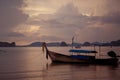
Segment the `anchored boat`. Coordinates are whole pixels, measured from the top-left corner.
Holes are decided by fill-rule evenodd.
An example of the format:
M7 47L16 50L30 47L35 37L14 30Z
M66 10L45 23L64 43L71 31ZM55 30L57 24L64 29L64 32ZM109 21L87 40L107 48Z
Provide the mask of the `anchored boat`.
M74 56L74 54L70 55L66 55L59 53L48 50L47 45L46 47L46 43L43 43L43 51L45 48L46 53L46 57L48 60L48 55L52 61L52 62L56 62L69 63L83 63L87 64L85 63L90 64L117 64L119 59L117 58L120 56L116 56L115 52L112 51L108 52L108 55L112 57L110 58L106 58L102 59L104 58L100 59L95 57L95 56L97 53L96 51L84 50L78 50L72 49L68 52L78 53L76 54L81 53L94 54L94 55L86 55L82 54L78 55L75 54Z

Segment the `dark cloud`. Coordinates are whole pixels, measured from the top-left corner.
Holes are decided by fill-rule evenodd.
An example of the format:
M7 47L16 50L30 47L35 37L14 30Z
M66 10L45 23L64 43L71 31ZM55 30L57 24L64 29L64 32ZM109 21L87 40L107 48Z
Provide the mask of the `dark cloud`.
M69 4L63 6L59 8L56 12L56 13L49 15L51 14L41 14L38 16L34 18L36 19L32 19L28 24L30 23L31 24L37 25L35 24L41 25L45 25L45 26L53 28L54 26L54 28L57 27L55 28L68 27L76 27L81 28L86 26L88 22L88 20L87 22L88 18L86 15L81 15L83 14L79 13L77 6L76 8L73 3L69 3Z
M101 6L104 11L103 10L104 14L105 15L99 16L93 16L90 18L91 22L93 21L94 22L98 22L102 24L119 24L120 26L120 8L119 10L120 6L120 0L113 0L115 1L111 0L104 0L104 4L105 5Z
M113 12L107 15L102 17L102 19L101 19L103 23L118 24L120 24L120 12Z
M12 33L11 35L13 35L13 33L12 32L15 27L20 24L24 22L25 22L28 17L26 14L24 14L20 8L23 8L21 7L25 6L23 2L23 0L0 0L0 26L1 30L0 28L0 33L4 35L4 34L9 33L7 34Z
M80 13L79 12L77 7L75 7L73 3L69 3L69 4L63 6L57 10L55 14L56 18L53 20L52 21L52 22L56 22L54 21L59 22L60 26L63 27L79 27L80 28L85 27L85 26L87 23L87 16L83 15Z
M106 15L100 16L95 16L89 17L89 21L92 23L106 24L119 24L120 26L120 13L118 12L113 12Z
M119 10L120 6L120 0L105 0L104 10L105 10L107 14L115 12L115 13L118 12L120 13L120 8Z
M120 24L120 8L119 10L120 6L120 0L113 0L115 1L111 0L104 0L104 4L103 2L104 5L99 5L102 9L101 13L105 13L103 14L99 16L100 15L92 16L90 17L89 20L91 23L95 23L106 24ZM96 11L99 12L99 9Z
M14 32L10 32L5 34L4 35L4 36L9 37L24 37L26 36L20 33ZM1 34L1 36L2 36L2 35Z
M39 25L41 25L41 27L45 27L54 28L53 31L57 35L55 31L60 32L62 33L57 36L58 37L60 37L62 35L67 38L77 34L78 37L79 35L79 39L83 41L87 40L92 41L98 41L96 40L104 41L104 40L106 41L115 39L119 39L120 37L120 28L119 30L120 22L120 12L118 2L119 4L119 0L114 0L116 1L110 0L110 3L108 0L104 0L106 1L104 7L103 5L104 12L100 12L103 13L105 12L105 14L91 16L83 15L83 14L79 12L77 7L75 7L73 3L70 3L66 5L60 7L56 12L57 13L51 14L43 14L38 16L31 20L30 24ZM48 39L54 40L53 36L48 36L44 38L47 40ZM52 29L50 29L51 31L52 33Z
M66 16L72 17L73 15L74 17L77 16L79 14L80 15L77 7L75 7L73 3L68 3L68 4L61 7L56 11L56 15L65 17Z

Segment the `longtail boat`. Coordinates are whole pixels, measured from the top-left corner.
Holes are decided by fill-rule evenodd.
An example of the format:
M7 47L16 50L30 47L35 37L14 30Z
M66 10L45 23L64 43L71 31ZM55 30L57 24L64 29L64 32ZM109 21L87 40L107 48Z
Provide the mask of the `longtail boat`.
M57 62L61 63L59 62L64 63L83 63L87 64L85 63L90 64L104 64L106 65L111 64L109 65L113 64L117 64L119 60L118 57L120 56L116 56L116 53L112 51L110 51L109 50L108 55L112 57L108 58L104 58L100 59L101 58L96 58L95 55L66 55L59 53L48 50L47 45L46 47L46 43L43 43L43 52L45 48L46 54L46 55L47 60L49 56L52 61L52 62L56 62L59 63ZM76 50L72 49L68 52L84 53L92 53L97 54L97 52L96 51L82 50Z

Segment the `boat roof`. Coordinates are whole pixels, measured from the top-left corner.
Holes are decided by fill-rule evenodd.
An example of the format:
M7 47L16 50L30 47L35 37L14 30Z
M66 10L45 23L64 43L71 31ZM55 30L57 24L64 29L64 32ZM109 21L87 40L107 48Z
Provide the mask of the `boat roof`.
M82 50L73 49L69 50L69 52L80 53L97 53L97 51L91 50Z

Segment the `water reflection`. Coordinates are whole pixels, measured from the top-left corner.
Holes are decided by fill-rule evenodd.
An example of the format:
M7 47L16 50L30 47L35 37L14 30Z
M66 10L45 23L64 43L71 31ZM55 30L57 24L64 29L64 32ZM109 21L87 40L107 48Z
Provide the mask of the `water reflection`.
M46 60L45 55L46 54L43 54L40 48L36 48L30 47L32 48L3 48L1 49L6 51L6 53L1 53L0 56L0 80L119 80L120 78L120 73L119 75L120 68L119 64L117 65L112 66L106 65L97 65L79 64L75 64L57 63L51 63L51 61L50 59ZM62 50L64 53L67 48L60 48L59 50L58 46L56 50L56 48L53 48L54 50L58 52ZM116 51L120 51L118 50L120 49L116 48L115 47ZM109 50L105 48L104 48L101 50Z
M119 80L120 76L119 78L120 75L117 75L120 73L117 71L119 68L119 66L108 66L104 65L106 66L102 65L93 65L77 64L64 64L58 63L60 64L56 63L52 63L51 65L50 63L48 70L45 74L46 74L46 80L75 80L73 79L78 80L112 80L116 79L114 80Z

